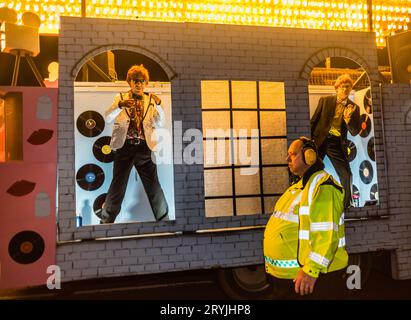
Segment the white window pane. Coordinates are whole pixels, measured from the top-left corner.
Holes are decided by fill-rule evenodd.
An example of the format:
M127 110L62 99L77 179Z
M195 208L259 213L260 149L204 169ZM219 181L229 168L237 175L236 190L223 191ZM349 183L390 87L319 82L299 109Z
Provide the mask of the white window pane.
M257 112L251 111L233 111L233 137L248 137L252 136L257 137L258 135L258 123Z
M233 200L231 199L208 199L206 200L205 201L205 209L206 217L210 217L229 216L233 216Z
M275 109L285 109L285 102L284 83L280 82L259 82L260 107L260 109L268 108Z
M254 197L252 198L237 198L236 201L236 214L239 215L244 215L261 214L261 198L259 197Z
M202 107L203 109L222 108L230 108L229 95L229 81L201 81L201 93Z
M261 136L286 136L286 112L265 111L261 111L260 116Z
M270 197L264 197L264 210L266 214L272 214L274 210L275 204L279 198L279 196L272 196Z
M260 185L259 172L259 168L254 168L255 173L250 175L245 173L250 173L248 168L235 168L235 191L236 195L247 195L260 194Z
M230 113L227 111L212 111L210 112L202 112L203 134L204 137L230 137Z
M234 147L234 157L233 161L235 165L248 165L259 166L259 139L234 139L233 143Z
M232 81L232 108L257 108L257 98L256 81Z
M204 170L205 197L212 196L232 196L232 178L231 169L220 169L218 170Z
M274 193L278 193L280 194L284 192L289 185L288 168L286 167L270 167L268 168L263 168L263 186L264 194Z
M262 157L262 164L285 164L287 163L286 159L287 155L287 139L261 139Z
M231 147L230 140L212 139L208 139L203 141L204 167L211 167L226 166L231 165L231 151L230 153Z

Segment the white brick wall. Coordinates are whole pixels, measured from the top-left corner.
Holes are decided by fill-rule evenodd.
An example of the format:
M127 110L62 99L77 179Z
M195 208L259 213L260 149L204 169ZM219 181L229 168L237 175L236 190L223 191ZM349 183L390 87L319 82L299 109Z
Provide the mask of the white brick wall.
M404 128L399 128L405 112L403 104L410 99L409 86L384 86L384 104L397 112L393 115L384 108L385 131L389 148L389 199L385 176L381 113L381 99L379 95L376 52L374 35L369 33L219 25L188 23L170 23L62 17L59 44L60 76L59 81L59 220L59 240L92 239L99 237L121 236L160 232L193 231L201 229L264 225L269 216L242 216L205 219L203 196L203 169L201 165L174 165L176 221L171 222L101 225L75 229L74 174L73 80L83 63L96 54L111 49L121 49L139 52L158 62L172 80L172 108L174 121L183 120L183 130L190 128L202 128L201 111L200 81L210 79L281 81L285 83L287 114L287 129L289 142L300 135L309 135L308 92L308 77L313 66L328 56L344 56L356 61L366 69L372 84L379 187L381 206L348 211L346 217L390 215L390 220L358 221L347 225L348 250L352 252L374 251L382 248L397 249L399 278L410 277L410 249L405 250L403 246L410 244L410 191L411 176L401 180L404 175L399 166L410 166L409 138L403 136ZM65 281L88 278L183 270L194 268L226 267L262 263L262 241L263 229L256 230L194 235L183 235L100 241L88 241L58 245L57 258Z

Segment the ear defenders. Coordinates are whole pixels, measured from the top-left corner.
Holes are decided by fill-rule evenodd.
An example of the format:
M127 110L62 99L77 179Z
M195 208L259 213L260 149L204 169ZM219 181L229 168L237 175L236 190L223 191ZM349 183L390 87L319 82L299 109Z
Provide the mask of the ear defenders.
M311 140L305 137L300 137L299 140L303 142L302 150L303 160L305 164L310 166L314 164L317 160L317 148L314 142L314 141Z

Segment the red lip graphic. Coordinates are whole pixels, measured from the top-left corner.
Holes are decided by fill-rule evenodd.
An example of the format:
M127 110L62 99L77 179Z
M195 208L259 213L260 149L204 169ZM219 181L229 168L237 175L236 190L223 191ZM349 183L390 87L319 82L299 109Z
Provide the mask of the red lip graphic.
M40 129L38 130L33 132L27 140L30 144L36 145L40 145L45 143L49 141L52 138L53 134L54 131L49 129Z
M11 195L19 197L20 196L24 196L32 192L34 189L36 185L36 183L25 180L22 180L15 182L13 185L8 188L7 193L11 194Z

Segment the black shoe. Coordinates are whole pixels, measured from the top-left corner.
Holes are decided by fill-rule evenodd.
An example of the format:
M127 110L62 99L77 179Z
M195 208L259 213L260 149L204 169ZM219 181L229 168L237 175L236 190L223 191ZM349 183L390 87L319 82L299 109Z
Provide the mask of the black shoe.
M97 217L101 219L102 215L102 213L103 209L101 208L100 208L94 212Z
M114 223L116 217L114 217L104 209L102 208L99 209L95 211L96 216L100 219L100 224Z
M165 214L159 218L157 219L156 217L156 221L168 221L169 220L168 217L168 213Z

